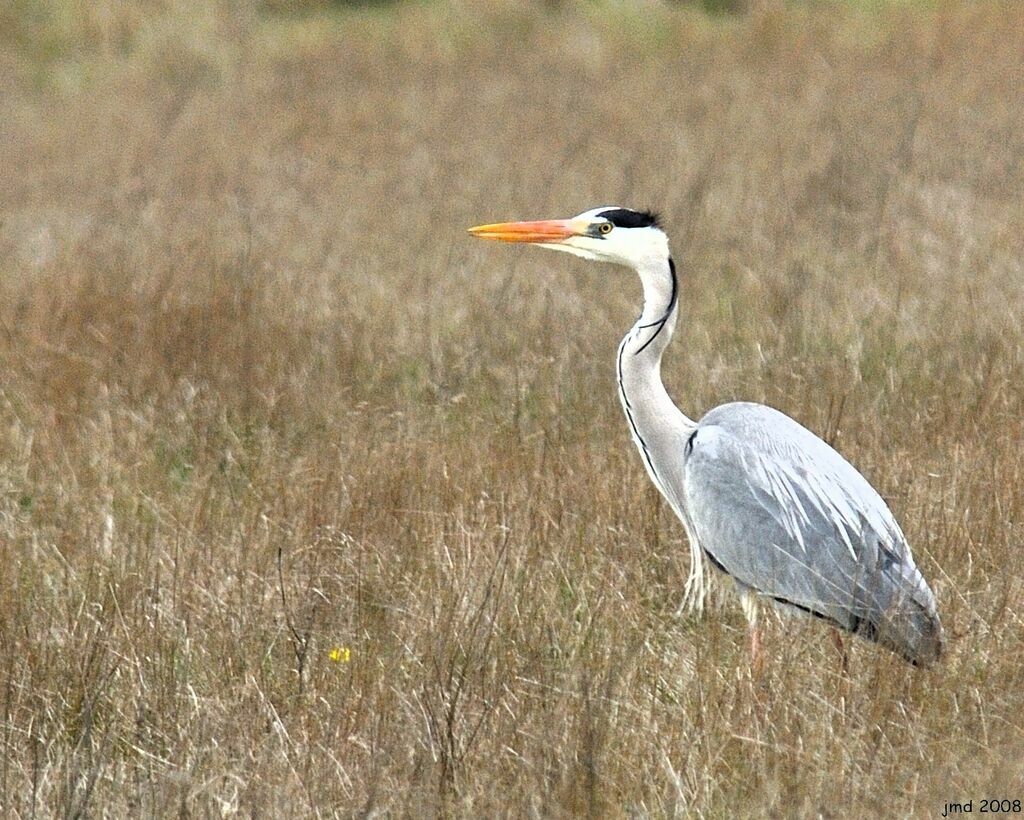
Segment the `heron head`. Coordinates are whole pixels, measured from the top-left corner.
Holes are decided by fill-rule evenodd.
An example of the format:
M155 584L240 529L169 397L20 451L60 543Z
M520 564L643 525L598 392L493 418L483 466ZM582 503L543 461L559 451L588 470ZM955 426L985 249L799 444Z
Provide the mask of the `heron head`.
M589 210L568 219L497 223L477 226L469 229L470 234L481 238L534 244L543 247L567 252L591 260L609 262L636 268L656 259L665 260L669 255L667 236L661 228L656 214L614 206L605 206Z

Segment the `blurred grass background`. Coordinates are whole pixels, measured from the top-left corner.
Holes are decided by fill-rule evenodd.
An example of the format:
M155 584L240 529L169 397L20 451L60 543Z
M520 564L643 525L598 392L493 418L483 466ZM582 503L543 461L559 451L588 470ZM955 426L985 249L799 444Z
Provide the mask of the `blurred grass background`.
M494 814L676 816L936 815L947 801L1024 796L1023 476L1024 12L1017 3L538 3L8 2L0 6L0 544L0 691L3 753L0 798L6 816ZM836 443L890 501L938 595L951 649L944 665L923 673L859 642L843 678L824 630L798 620L771 625L772 660L763 681L749 680L739 607L721 593L705 618L675 617L688 564L683 532L646 480L614 398L613 351L636 313L639 290L630 273L468 241L465 226L498 219L566 216L603 203L660 209L684 277L684 315L664 368L670 389L691 417L733 398L770 402Z

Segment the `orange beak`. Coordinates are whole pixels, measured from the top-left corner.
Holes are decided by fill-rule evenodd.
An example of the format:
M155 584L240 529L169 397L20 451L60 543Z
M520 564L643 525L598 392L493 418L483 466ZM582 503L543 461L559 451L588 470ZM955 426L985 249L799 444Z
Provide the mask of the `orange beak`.
M469 233L476 237L509 242L536 243L556 243L578 234L571 220L543 220L487 224L468 228Z

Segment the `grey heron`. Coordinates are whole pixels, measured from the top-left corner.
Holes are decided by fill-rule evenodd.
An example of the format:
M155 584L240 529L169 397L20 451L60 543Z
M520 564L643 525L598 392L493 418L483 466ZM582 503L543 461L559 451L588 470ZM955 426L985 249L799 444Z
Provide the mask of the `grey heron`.
M761 646L758 613L762 601L821 618L836 627L886 647L917 666L938 660L944 643L935 597L915 563L905 536L887 505L866 479L829 444L783 413L759 403L735 402L717 406L696 422L679 410L668 396L660 375L662 356L674 332L679 312L679 281L666 234L653 213L606 205L567 219L487 224L468 229L474 237L532 244L630 268L640 276L643 292L643 310L618 347L616 374L618 393L630 430L648 475L682 523L690 545L690 569L682 601L692 609L703 609L709 563L734 580L748 624L752 663L760 667Z

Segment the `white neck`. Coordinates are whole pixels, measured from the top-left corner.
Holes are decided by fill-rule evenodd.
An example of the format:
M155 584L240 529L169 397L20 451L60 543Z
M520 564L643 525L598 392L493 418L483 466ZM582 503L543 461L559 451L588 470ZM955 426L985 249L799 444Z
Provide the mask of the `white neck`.
M673 334L678 314L678 279L667 255L645 259L636 269L643 285L644 303L640 317L623 339L618 351L617 374L620 397L634 438L648 471L655 483L664 491L663 477L659 476L651 454L658 452L669 452L681 430L691 429L696 425L673 404L663 385L660 370L662 356Z

